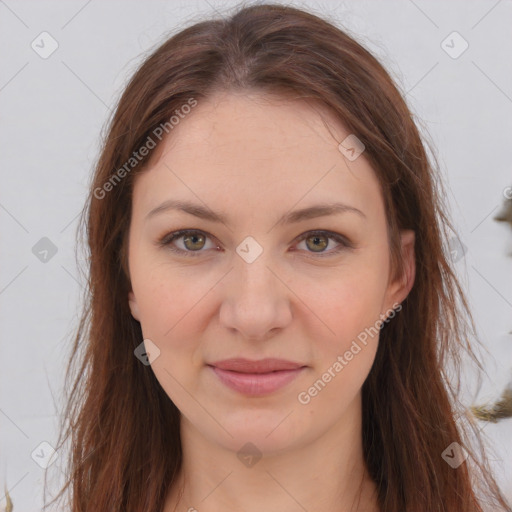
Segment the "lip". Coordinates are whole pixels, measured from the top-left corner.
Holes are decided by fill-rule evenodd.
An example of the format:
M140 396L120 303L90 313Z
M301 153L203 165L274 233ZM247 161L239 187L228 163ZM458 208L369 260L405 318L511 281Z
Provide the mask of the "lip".
M253 396L260 396L272 393L283 387L296 378L306 367L294 362L276 359L265 359L257 361L251 361L246 359L238 358L218 362L208 365L218 377L223 384L232 389L243 394Z
M305 365L287 360L272 358L267 358L259 360L251 360L244 358L232 358L211 363L210 366L213 366L222 370L228 370L241 373L253 373L257 374L262 373L267 373L275 371L288 370L295 370L305 366Z

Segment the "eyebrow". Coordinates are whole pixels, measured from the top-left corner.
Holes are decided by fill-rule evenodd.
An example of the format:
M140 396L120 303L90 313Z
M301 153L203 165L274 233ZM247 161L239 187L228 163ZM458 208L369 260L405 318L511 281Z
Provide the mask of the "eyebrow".
M366 219L366 215L360 210L352 206L341 203L328 203L315 205L285 213L275 224L282 225L297 223L304 220L341 213L355 213ZM158 214L171 210L181 211L208 221L230 225L227 217L223 214L215 212L203 206L186 201L170 199L164 202L150 211L146 216L146 221Z

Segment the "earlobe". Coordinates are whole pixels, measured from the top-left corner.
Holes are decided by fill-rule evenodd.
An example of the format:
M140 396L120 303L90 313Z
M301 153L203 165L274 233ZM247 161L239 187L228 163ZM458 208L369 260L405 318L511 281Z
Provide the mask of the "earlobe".
M130 291L128 295L129 302L129 306L131 311L131 313L134 319L140 322L140 316L137 302L134 295L133 291Z

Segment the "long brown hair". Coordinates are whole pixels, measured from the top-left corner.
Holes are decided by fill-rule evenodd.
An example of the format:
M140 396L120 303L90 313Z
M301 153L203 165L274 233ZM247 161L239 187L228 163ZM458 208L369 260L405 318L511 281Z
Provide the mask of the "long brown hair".
M448 385L447 365L458 370L462 353L469 353L477 362L468 340L476 330L463 292L452 267L447 248L450 226L442 184L401 93L381 64L354 38L321 17L284 5L263 4L238 8L230 17L199 22L170 37L144 60L126 87L108 126L79 226L86 229L89 262L83 312L66 373L67 399L58 447L71 440L65 485L55 500L68 491L70 512L118 512L161 511L168 491L180 470L182 458L178 409L162 389L152 371L133 355L143 338L140 324L131 317L127 297L131 288L127 262L127 236L131 215L131 194L135 177L146 169L156 148L133 163L133 155L151 139L160 147L154 128L163 126L172 138L170 118L192 99L198 102L218 91L251 90L312 100L327 106L366 147L364 155L372 165L381 184L386 208L392 269L396 277L402 273L399 229L415 230L416 280L398 315L382 329L376 359L363 388L363 450L368 470L376 483L380 507L387 512L423 511L478 512L486 501L496 510L512 510L499 490L483 455L481 442L478 457L463 437L466 428L456 420L457 389ZM455 469L441 456L453 442L465 447L470 458Z

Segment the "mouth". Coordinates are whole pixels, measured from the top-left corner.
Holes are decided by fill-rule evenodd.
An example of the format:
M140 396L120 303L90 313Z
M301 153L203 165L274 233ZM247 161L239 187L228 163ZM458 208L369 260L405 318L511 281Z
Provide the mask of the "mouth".
M272 358L267 358L259 360L252 360L244 358L232 358L230 359L222 360L209 364L212 366L220 369L233 371L241 373L254 373L252 374L267 373L276 371L293 370L298 369L306 365L299 363L282 359Z
M252 396L261 396L273 393L282 388L299 376L307 367L293 362L275 359L268 359L257 361L252 361L244 359L231 359L208 365L223 384L233 390L245 395Z

